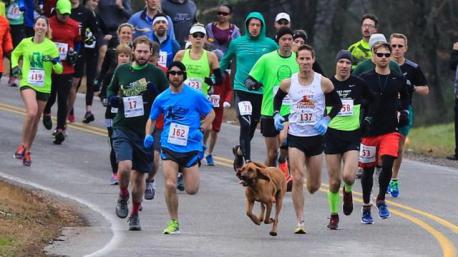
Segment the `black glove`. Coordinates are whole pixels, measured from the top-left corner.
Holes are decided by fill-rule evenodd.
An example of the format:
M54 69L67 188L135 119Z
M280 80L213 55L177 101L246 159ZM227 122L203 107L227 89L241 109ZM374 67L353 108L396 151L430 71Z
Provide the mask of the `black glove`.
M22 72L20 67L18 66L14 67L13 67L11 71L12 76L16 77L16 78L21 76Z
M262 87L262 84L253 79L251 76L247 76L249 77L245 80L245 86L250 90L257 90Z
M208 77L206 77L205 76L204 81L207 85L211 87L214 86L214 82L212 78Z
M67 52L67 60L71 65L75 65L78 59L78 52L75 51L71 49Z
M108 98L108 102L111 107L118 108L121 106L121 97L114 95L109 97Z
M361 122L360 127L361 134L364 135L369 131L370 127L371 126L373 121L373 117L366 116Z
M400 113L398 122L398 126L401 127L407 126L409 123L409 111L407 110L402 110Z

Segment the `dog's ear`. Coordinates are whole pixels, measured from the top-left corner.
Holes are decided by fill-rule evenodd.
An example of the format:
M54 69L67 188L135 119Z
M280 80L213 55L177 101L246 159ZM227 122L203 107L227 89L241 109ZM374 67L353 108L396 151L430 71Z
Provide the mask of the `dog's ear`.
M268 181L272 180L271 179L269 175L265 170L264 168L260 168L258 167L256 168L257 176L259 179L263 179Z
M257 162L251 162L257 167L263 169L267 168L267 166L261 163Z

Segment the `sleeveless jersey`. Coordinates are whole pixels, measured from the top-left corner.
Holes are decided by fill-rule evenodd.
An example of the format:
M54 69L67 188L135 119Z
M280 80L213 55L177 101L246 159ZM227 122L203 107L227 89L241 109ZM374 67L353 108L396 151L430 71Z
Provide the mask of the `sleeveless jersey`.
M314 72L313 81L308 85L302 85L299 81L298 73L292 74L290 88L288 94L292 104L291 107L291 112L289 116L289 128L288 133L291 135L301 137L307 137L319 135L319 133L312 127L324 116L325 106L325 97L321 87L321 82L322 76L318 73Z
M195 60L191 58L190 53L190 49L186 49L182 61L182 62L186 67L187 79L184 83L189 86L203 92L206 96L208 91L209 87L204 81L205 77L210 77L210 67L208 57L208 51L204 50L199 60Z

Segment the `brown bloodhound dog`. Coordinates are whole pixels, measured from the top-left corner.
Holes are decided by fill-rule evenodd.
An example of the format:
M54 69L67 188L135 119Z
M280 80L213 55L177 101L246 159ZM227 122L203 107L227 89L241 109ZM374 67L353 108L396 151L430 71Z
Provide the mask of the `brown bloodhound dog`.
M237 175L241 180L242 185L246 186L245 194L246 196L246 214L256 225L260 225L263 220L265 224L273 223L270 233L271 236L277 236L277 227L279 219L279 214L281 210L283 201L287 188L286 180L284 174L277 167L268 167L263 164L255 162L249 162L237 171ZM261 202L261 212L259 216L253 215L253 209L255 201ZM275 204L275 218L270 217L273 204Z

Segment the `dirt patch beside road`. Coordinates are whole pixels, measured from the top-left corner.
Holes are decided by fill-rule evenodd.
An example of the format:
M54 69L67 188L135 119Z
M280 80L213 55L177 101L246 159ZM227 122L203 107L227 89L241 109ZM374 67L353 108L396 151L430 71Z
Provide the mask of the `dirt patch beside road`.
M87 223L81 215L77 213L72 206L57 201L48 195L44 195L41 191L27 190L4 181L0 180L0 256L4 257L11 256L47 256L43 251L44 247L52 242L59 236L63 227L87 226Z

